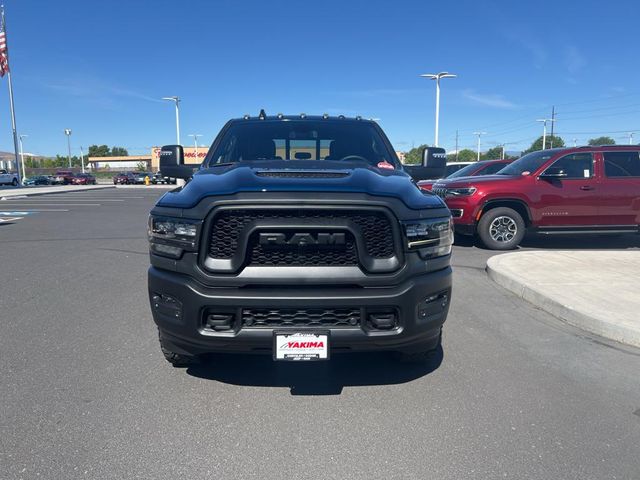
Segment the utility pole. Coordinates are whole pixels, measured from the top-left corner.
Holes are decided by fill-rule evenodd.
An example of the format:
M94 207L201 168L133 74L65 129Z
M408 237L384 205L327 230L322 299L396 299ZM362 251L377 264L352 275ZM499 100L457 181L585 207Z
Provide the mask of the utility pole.
M633 143L633 136L634 132L629 132L629 145L632 145Z
M428 78L432 80L436 80L436 99L435 122L435 135L434 146L438 147L439 137L439 119L440 97L440 79L445 78L456 78L456 74L451 74L447 72L442 72L435 74L421 74L420 77Z
M81 163L82 173L85 173L85 167L84 162L83 149L81 145L80 147Z
M179 108L180 98L176 96L173 96L169 97L164 97L161 99L165 100L172 101L175 103L176 127L176 145L180 145L180 137L179 114Z
M26 177L25 170L24 158L23 145L23 138L27 137L29 136L25 134L21 134L20 136L19 134L20 155L22 175L22 178L23 182Z
M552 106L551 126L551 133L550 144L550 148L553 148L554 133L555 117L555 106Z
M64 132L67 137L68 149L68 167L71 168L72 168L71 161L71 156L70 137L73 131L70 129L64 129Z
M459 147L458 138L458 130L456 130L455 155L455 159L456 163L458 160L458 156L459 152L458 153Z
M203 136L202 134L190 134L187 136L195 138L194 139L195 151L195 155L196 163L198 160L198 145L197 138Z
M543 123L543 141L542 150L546 150L546 128L547 122L551 122L553 124L554 120L550 119L538 119L535 121Z
M487 132L474 132L473 134L477 136L477 161L480 161L480 156L481 140L481 136L487 134Z
M576 147L577 147L577 139L575 138L573 138L573 146Z

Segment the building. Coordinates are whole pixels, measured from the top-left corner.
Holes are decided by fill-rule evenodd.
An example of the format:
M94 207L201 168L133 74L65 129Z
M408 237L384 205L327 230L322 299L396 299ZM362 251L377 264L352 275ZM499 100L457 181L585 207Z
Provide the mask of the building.
M159 156L161 147L152 147L149 155L122 156L104 157L88 157L88 162L92 169L97 170L101 169L118 170L135 170L141 162L145 164L145 169L153 171L159 170ZM196 156L196 147L184 147L185 164L200 164L206 156L208 152L208 147L198 147Z

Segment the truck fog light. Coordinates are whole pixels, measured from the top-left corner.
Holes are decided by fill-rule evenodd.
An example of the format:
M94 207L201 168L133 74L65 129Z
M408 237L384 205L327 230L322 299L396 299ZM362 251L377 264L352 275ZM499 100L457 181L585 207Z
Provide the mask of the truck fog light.
M155 243L151 243L150 246L152 252L162 256L164 256L177 259L180 258L183 252L182 248L174 246L162 244Z
M174 297L166 294L153 293L151 300L152 300L152 306L154 310L164 315L170 316L176 318L182 318L182 303Z
M397 317L396 312L391 311L389 312L382 312L370 313L368 316L368 322L373 329L384 330L390 330L397 327Z

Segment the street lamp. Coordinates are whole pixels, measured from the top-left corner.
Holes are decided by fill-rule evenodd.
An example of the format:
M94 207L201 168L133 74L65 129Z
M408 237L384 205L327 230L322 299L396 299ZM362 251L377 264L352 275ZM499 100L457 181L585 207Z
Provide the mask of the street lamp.
M180 145L180 138L179 117L179 106L180 98L176 96L173 96L169 97L163 97L162 100L172 101L175 103L176 123L176 131L177 145Z
M421 74L420 77L428 78L436 81L436 100L435 123L435 137L434 146L438 147L439 127L439 116L440 94L440 79L445 78L456 78L457 75L446 72L442 72L435 74Z
M190 134L187 136L195 138L194 139L195 151L196 162L198 159L198 147L197 138L203 136L202 134Z
M477 136L477 161L480 161L480 156L481 140L481 136L487 134L487 132L474 132L473 134Z
M23 138L25 138L29 136L25 134L20 134L19 136L20 150L21 165L22 175L23 182L26 176L25 171L24 159L23 144Z
M546 128L547 122L551 122L551 123L555 122L555 119L538 119L535 121L543 123L543 141L542 150L545 150L546 146Z
M68 149L68 167L71 168L71 153L70 142L70 138L72 131L71 129L64 129L64 132L67 137Z

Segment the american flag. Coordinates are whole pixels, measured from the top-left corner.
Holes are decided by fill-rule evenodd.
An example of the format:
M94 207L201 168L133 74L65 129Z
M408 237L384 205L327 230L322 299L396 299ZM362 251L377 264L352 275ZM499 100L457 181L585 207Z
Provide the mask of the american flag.
M2 77L9 71L8 56L7 50L6 35L4 27L4 21L0 27L0 77Z

